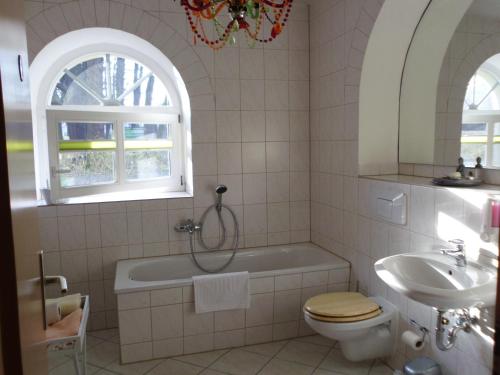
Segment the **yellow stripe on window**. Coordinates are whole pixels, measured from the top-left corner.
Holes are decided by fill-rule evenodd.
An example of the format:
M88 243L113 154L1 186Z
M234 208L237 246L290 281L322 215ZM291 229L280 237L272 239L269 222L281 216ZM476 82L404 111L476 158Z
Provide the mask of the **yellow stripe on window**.
M30 141L7 141L7 151L10 152L24 152L33 151L33 143Z
M111 150L116 149L116 141L60 141L59 144L59 150L72 151L97 150Z
M487 137L485 136L463 136L465 137L461 137L461 143L482 143L486 144L487 142Z
M144 149L142 150L149 149L169 149L173 147L173 141L169 140L126 140L124 143L125 149Z

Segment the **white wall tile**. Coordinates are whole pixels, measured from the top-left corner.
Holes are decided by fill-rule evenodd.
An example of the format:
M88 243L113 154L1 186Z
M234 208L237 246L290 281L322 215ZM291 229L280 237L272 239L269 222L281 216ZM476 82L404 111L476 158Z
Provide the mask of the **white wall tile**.
M120 310L127 310L132 309L145 308L150 306L150 294L148 290L147 292L143 292L120 294L117 296L118 308Z
M214 331L214 313L205 313L197 314L194 308L194 304L190 303L184 303L183 306L184 328L184 336L198 335L210 333Z
M133 310L120 311L119 315L120 333L120 339L122 344L129 344L142 342L151 340L151 315L149 309L139 309Z
M296 289L294 290L280 291L275 293L274 302L274 322L287 322L297 320L300 318L301 308L301 289Z
M241 116L239 111L217 111L216 115L217 127L217 142L241 142Z
M278 291L295 289L299 289L301 287L302 281L302 274L289 274L291 275L287 275L277 276L275 278L275 290Z
M228 331L233 330L240 329L245 327L245 310L228 310L224 311L219 311L214 313L214 331Z
M242 162L241 151L242 147L241 143L222 143L217 145L218 171L219 174L237 174L242 172Z
M168 224L168 215L166 210L159 210L157 211L148 211L142 213L142 217L143 239L144 243L155 243L164 242L168 241L169 237Z
M66 250L83 249L86 247L85 234L85 223L84 216L70 216L66 217L58 217L59 246L61 250Z
M265 111L241 111L242 138L243 142L261 142L265 141Z
M417 186L412 186L411 191L410 216L410 227L412 231L424 234L428 234L432 235L434 231L435 205L434 201L435 189Z
M242 143L242 169L243 173L261 173L266 171L266 157L265 142L254 142L250 143Z
M153 358L163 358L167 357L176 356L183 354L183 341L184 341L182 337L176 338L171 339L154 341L153 344Z
M87 250L76 250L78 251L62 252L61 255L61 266L63 275L67 278L69 282L83 282L88 280L87 257Z
M263 294L256 294L251 296L251 300L250 307L246 312L246 327L249 327L262 325L271 324L273 320L273 309L274 297L272 293L267 293Z
M151 310L152 327L153 333L153 338L155 341L183 336L183 315L182 304L171 305L158 307L153 307Z
M265 204L267 201L267 178L265 173L254 173L250 174L243 174L243 202L245 205L252 204Z
M112 214L101 214L100 217L101 237L102 245L107 246L126 245L128 241L127 230L127 222L125 213L114 213Z

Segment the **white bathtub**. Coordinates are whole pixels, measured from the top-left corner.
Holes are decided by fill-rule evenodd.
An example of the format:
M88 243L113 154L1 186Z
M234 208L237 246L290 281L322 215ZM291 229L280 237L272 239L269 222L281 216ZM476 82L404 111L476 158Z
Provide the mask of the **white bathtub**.
M233 272L248 271L251 278L258 278L270 276L282 275L349 267L349 263L329 252L311 243L298 244L238 250L233 261L223 272ZM190 254L181 255L127 260L118 261L115 280L115 294L126 293L136 291L186 286L192 284L192 276L204 274L194 263ZM231 256L231 251L221 251L216 253L206 254L197 254L200 263L209 268L223 264Z
M115 290L117 297L121 358L123 363L127 363L174 356L281 340L314 333L303 319L302 307L307 298L330 291L348 291L350 272L350 263L329 252L309 243L239 250L233 262L224 272L250 271L250 308L241 310L221 311L199 314L195 313L192 276L202 274L193 263L190 254L174 256L119 261L116 269ZM207 267L215 267L227 260L231 253L225 251L209 254L199 254L200 262Z

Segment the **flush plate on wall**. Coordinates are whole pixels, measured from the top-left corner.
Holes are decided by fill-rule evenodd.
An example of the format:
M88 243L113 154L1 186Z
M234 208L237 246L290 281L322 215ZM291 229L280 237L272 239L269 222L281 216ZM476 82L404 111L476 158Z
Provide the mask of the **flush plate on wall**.
M394 224L405 225L407 218L407 195L404 193L400 193L392 197L382 197L380 196L376 198L376 214L377 218L390 222Z

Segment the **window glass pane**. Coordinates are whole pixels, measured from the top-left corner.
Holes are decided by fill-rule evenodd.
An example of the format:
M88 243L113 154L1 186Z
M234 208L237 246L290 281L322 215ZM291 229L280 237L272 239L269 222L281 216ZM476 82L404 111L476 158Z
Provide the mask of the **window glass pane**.
M171 176L170 153L170 149L174 146L171 137L171 129L170 124L148 123L126 123L124 126L125 154L126 174L127 180L143 180L167 177Z
M58 124L59 130L59 140L66 141L89 140L109 140L114 139L113 128L113 123L105 122L61 122Z
M111 54L103 55L85 60L63 71L62 75L52 95L51 105L92 105L115 106L169 106L170 102L166 88L159 78L148 68L142 64L132 59Z
M134 151L125 151L126 176L127 180L144 180L167 177L171 176L170 163L170 150L134 150Z
M104 73L104 57L99 57L86 60L73 66L69 69L67 69L56 85L52 98L51 104L56 105L98 105L99 103L96 97L103 97L105 93L104 90L105 86L103 81ZM78 83L83 81L83 85Z
M472 168L476 163L476 159L478 156L482 158L484 164L487 164L486 154L487 150L487 133L488 131L486 123L462 123L461 144L461 156L463 157L465 165Z
M80 187L103 184L115 183L116 179L116 153L113 151L85 151L65 151L59 152L60 183L62 188Z
M140 123L125 123L124 126L124 136L126 140L145 140L166 139L170 138L170 124L162 124Z
M500 167L500 123L495 123L494 126L493 142L492 151L492 158L491 163L487 166L492 167Z

